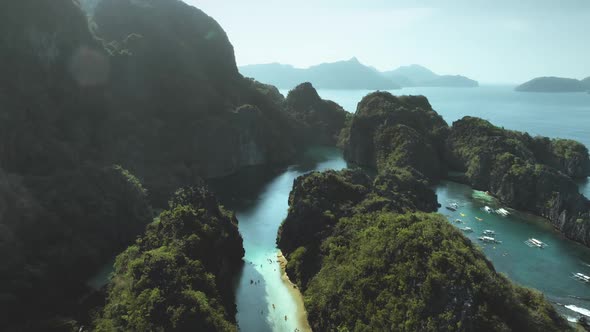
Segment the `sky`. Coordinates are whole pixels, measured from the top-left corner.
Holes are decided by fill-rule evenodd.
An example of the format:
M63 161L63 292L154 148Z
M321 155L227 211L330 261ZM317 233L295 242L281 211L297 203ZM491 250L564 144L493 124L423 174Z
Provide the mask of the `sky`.
M561 76L581 79L590 75L590 0L388 0L211 0L183 0L215 18L224 29L233 45L238 65L280 62L304 68L315 64L345 60L356 57L363 63L381 70L390 70L402 65L417 64L424 65L439 74L461 74L485 83L521 83L537 76Z

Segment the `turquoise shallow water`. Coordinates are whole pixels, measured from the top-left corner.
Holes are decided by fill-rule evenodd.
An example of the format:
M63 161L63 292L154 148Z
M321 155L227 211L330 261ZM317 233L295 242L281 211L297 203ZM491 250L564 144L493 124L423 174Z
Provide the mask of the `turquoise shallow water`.
M239 230L244 240L245 256L245 266L237 284L237 320L241 331L251 332L278 331L293 331L297 328L302 329L295 318L296 303L281 279L280 268L277 259L276 237L279 226L288 213L288 197L296 177L313 170L342 169L347 166L339 150L332 148L315 148L308 151L300 162L288 168L276 169L265 167L255 167L244 170L230 177L211 182L211 186L225 206L235 211L239 222Z
M451 223L459 228L468 227L473 228L473 233L463 233L480 247L493 263L497 271L504 273L516 283L541 290L550 301L554 302L559 311L566 316L576 318L580 314L567 308L564 305L572 305L580 309L590 309L590 286L572 278L571 273L578 272L590 275L590 249L566 239L552 228L549 222L541 218L515 211L508 217L503 217L497 214L489 214L481 210L487 205L495 209L503 207L496 202L485 201L480 199L470 187L452 182L443 182L436 189L440 206L439 212L447 217ZM476 238L482 235L483 230L492 230L496 232L496 239L501 240L502 244L484 244ZM532 237L548 244L545 249L531 248L523 242ZM453 202L459 203L459 209L454 212L444 208ZM460 219L463 223L455 223L455 219ZM484 220L479 221L476 217Z

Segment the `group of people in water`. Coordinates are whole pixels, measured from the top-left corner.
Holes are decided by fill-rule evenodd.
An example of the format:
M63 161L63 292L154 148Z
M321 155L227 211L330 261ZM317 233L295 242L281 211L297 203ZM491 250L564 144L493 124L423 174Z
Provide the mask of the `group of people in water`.
M260 280L256 280L250 279L250 285L257 285L261 283L261 281ZM276 262L278 263L279 262L278 260L274 261L270 258L266 258L267 262L270 264L272 264ZM300 332L302 331L298 328L296 328L295 327L294 332ZM272 309L275 310L276 308L275 304L273 303L272 305ZM250 261L247 264L256 265L254 262ZM289 316L285 315L284 318L285 321L287 321ZM260 311L261 315L264 315L264 310L262 310ZM260 267L263 268L263 264L260 264Z

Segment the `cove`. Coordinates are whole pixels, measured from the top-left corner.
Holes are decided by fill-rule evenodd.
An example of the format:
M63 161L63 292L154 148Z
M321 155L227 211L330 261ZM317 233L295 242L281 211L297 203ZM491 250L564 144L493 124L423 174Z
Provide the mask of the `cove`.
M288 198L295 179L299 176L314 170L321 171L329 169L339 170L347 167L339 149L326 147L316 147L308 149L295 164L286 168L260 167L247 168L229 177L210 181L209 186L217 195L224 206L234 211L239 222L238 226L244 242L245 253L243 270L238 279L236 287L237 321L240 331L250 332L281 331L305 331L306 322L300 318L302 306L301 299L294 294L292 287L286 284L281 277L281 270L277 257L276 237L278 229L288 212Z
M473 190L467 185L444 181L435 188L440 206L439 212L447 217L452 224L459 228L470 227L474 231L470 233L464 233L470 240L482 249L497 271L505 274L515 283L541 291L549 301L553 303L559 312L571 321L579 317L590 308L590 286L572 278L572 273L579 272L590 275L590 249L567 239L555 230L547 220L527 213L511 210L511 215L507 217L492 213L486 213L482 208L487 205L495 209L505 207L483 193ZM485 244L478 240L484 230L492 230L496 232L496 239L503 242L500 244ZM535 238L549 245L544 249L532 248L523 243L530 238ZM451 203L458 203L458 211L451 211L445 208ZM456 223L455 219L460 219L462 223Z

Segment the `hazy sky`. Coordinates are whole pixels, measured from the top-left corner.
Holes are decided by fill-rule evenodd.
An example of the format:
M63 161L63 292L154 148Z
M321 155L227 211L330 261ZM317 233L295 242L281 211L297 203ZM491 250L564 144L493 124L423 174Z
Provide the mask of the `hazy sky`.
M537 76L559 76L579 78L590 76L590 0L432 0L428 1L362 0L184 0L206 12L220 23L227 33L234 47L238 65L277 62L303 67L321 63L348 59L355 56L362 62L382 70L392 69L398 66L416 63L426 66L440 74L463 74L483 82L521 82Z

